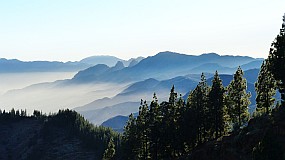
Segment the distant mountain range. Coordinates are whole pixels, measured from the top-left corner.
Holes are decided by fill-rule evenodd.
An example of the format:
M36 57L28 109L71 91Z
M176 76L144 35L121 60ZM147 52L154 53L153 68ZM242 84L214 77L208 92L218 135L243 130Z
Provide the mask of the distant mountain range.
M115 65L119 60L121 62L125 65L123 66L132 66L136 64L141 61L141 60L145 58L144 57L132 58L128 60L124 60L116 57L114 56L93 56L85 58L80 61L82 63L93 65L100 64L104 64L110 67Z
M88 68L90 65L82 63L74 62L69 62L63 63L64 62L59 62L53 61L55 62L45 61L35 61L27 62L21 61L14 59L10 60L6 59L1 58L3 59L0 59L0 73L5 73L24 72L72 72Z
M137 64L133 66L129 67L122 67L122 69L112 70L106 66L95 66L79 72L71 81L74 83L84 83L88 82L92 83L97 82L112 82L119 83L129 81L138 81L143 80L149 78L154 78L159 80L172 78L178 76L183 76L187 74L200 74L201 72L214 73L217 69L221 73L228 74L232 74L237 68L239 66L249 69L259 68L263 60L244 56L221 56L215 53L203 54L199 56L188 55L171 52L161 52L154 56L150 56L142 60Z
M71 72L83 70L98 64L104 64L111 67L115 65L118 61L122 62L125 66L131 66L135 65L140 62L143 58L144 57L132 58L128 60L123 60L113 56L91 56L93 57L88 57L81 60L82 61L70 62L65 62L51 61L22 61L15 59L9 59L1 58L0 61L0 73L8 73L29 72Z
M9 92L5 96L15 100L20 95L25 95L25 99L34 99L34 94L25 94L25 91L30 91L36 88L36 93L43 93L40 91L48 89L51 91L43 94L43 98L37 95L37 101L40 102L51 99L53 95L58 97L56 99L61 99L58 88L62 88L67 91L66 97L72 97L72 100L65 102L68 104L59 104L62 106L69 106L78 101L89 98L105 90L104 88L99 89L95 87L95 89L88 87L104 84L109 85L121 85L121 90L114 92L106 97L95 98L87 104L83 100L84 103L74 109L85 116L88 120L98 125L109 119L119 115L125 116L138 111L140 99L151 101L154 93L157 93L160 102L168 99L170 89L174 84L176 90L184 99L190 91L194 89L200 80L201 73L204 72L208 79L208 83L211 84L211 78L217 69L223 81L224 86L227 86L232 79L232 75L240 65L245 72L245 76L248 81L248 90L253 94L251 99L253 107L255 98L254 83L255 82L263 59L244 56L221 56L215 53L203 54L198 56L182 54L171 52L161 52L153 56L150 56L144 59L140 57L126 61L110 56L101 56L89 57L77 62L69 62L65 63L59 62L45 62L49 65L54 63L64 65L84 65L89 67L80 71L71 79L66 80L34 85L35 86ZM41 64L33 62L23 62L15 60L20 65ZM71 93L68 92L71 87L75 88L70 92L77 92L71 96L67 96ZM86 86L82 89L76 90L76 86ZM6 60L8 64L13 62L13 60ZM119 88L113 88L114 91ZM32 68L37 68L35 65ZM46 98L46 95L51 96Z

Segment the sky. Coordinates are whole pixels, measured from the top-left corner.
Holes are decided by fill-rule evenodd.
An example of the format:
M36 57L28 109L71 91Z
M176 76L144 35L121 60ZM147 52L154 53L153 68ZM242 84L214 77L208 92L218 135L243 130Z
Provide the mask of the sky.
M187 54L196 55L213 52L223 55L245 55L253 57L267 57L271 43L279 32L282 22L282 17L285 11L285 0L279 0L174 0L54 0L0 0L0 58L17 59L28 61L39 60L62 61L77 61L89 56L100 55L110 55L125 59L141 56L151 56L163 51L170 51Z

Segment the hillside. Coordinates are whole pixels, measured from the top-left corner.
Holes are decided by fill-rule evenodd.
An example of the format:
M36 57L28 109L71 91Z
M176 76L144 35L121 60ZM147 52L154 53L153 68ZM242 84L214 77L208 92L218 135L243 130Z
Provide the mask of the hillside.
M248 122L248 126L244 128L240 131L227 136L225 136L217 140L209 142L201 146L196 148L186 159L197 160L241 160L252 159L259 160L264 159L281 160L285 159L284 152L285 154L285 122L284 124L285 116L284 117L285 112L284 108L276 108L271 116L265 115L253 118Z
M12 112L8 113L0 113L0 159L101 159L110 137L115 137L117 135L107 128L99 127L95 127L86 121L77 113L69 110L59 111L58 114L48 116L42 115L38 112L32 116L14 115Z

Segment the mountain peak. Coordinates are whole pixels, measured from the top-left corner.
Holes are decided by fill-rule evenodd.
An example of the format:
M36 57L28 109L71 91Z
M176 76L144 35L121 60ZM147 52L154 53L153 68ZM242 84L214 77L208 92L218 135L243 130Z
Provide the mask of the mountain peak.
M123 63L124 62L118 61L114 67L117 68L124 68L125 67Z
M204 53L200 56L206 56L217 57L221 56L219 54L215 53L211 52L213 53Z
M117 71L122 69L126 67L124 66L123 62L119 61L118 61L115 66L110 69L110 71L113 71L111 72L116 71Z
M129 64L128 67L132 67L139 63L137 60L133 59Z
M156 56L164 56L177 55L184 55L179 53L168 51L163 51L165 52L160 52L155 55Z
M122 59L120 59L114 56L107 56L103 55L105 56L93 56L85 58L80 61L82 63L91 64L89 65L105 64L109 66L114 66L118 61L122 61Z

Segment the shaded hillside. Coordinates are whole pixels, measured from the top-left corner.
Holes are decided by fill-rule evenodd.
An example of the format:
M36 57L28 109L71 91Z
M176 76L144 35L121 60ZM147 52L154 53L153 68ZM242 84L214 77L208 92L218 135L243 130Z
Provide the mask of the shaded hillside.
M17 115L15 112L5 113L0 113L0 153L1 151L0 159L101 159L109 140L112 136L116 141L118 135L106 128L102 127L95 127L89 123L74 111L64 110L55 115L48 116L41 115L41 112L35 112L34 116L30 117Z
M272 116L263 115L263 116L253 118L248 122L248 126L244 128L239 132L228 136L225 136L217 140L209 142L197 148L185 159L198 160L246 160L250 159L259 160L265 159L280 160L285 160L285 142L285 122L284 124L285 117L285 113L284 108L279 108L274 111Z

